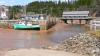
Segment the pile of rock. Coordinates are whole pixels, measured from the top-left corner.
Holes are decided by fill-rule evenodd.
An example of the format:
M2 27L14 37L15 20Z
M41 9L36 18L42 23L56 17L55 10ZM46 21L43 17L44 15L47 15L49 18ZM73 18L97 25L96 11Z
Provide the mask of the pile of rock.
M82 35L81 33L77 36L75 36L65 40L66 41L62 41L58 46L58 49L67 51L68 52L79 53L80 54L92 56L100 56L100 39L96 39L98 38L92 36L89 34L83 33Z

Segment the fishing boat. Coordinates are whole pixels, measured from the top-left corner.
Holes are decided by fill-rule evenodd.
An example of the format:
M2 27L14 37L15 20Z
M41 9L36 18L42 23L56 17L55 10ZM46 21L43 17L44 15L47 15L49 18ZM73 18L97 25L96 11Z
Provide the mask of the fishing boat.
M38 24L32 24L32 22L24 21L23 21L13 24L13 29L39 29L40 27L40 25Z

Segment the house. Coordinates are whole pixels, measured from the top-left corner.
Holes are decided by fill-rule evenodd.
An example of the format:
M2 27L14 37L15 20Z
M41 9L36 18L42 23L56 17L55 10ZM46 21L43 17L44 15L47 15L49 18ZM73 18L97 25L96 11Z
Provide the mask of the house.
M0 6L0 19L8 19L8 14L9 10L7 6L1 5Z
M27 15L22 17L22 20L37 20L41 19L42 16L45 21L47 15L45 14L35 14L33 15Z

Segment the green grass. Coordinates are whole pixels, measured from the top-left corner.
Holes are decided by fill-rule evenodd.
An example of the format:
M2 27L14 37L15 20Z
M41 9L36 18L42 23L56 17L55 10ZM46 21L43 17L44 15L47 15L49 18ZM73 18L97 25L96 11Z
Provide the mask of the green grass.
M93 31L89 31L88 33L92 35L100 38L100 28L99 30Z
M9 27L6 26L8 25L4 23L0 23L0 27L5 29Z

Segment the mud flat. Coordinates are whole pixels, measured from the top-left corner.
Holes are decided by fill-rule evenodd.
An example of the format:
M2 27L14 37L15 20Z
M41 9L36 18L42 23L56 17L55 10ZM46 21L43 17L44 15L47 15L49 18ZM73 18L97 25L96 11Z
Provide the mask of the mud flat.
M77 54L75 54L68 52L70 53L62 51L46 50L44 49L40 50L42 49L29 49L32 48L36 48L40 47L38 48L44 47L42 48L47 47L45 48L51 47L50 49L53 49L51 46L53 46L60 43L58 42L61 41L65 39L67 39L72 36L74 36L79 33L81 32L85 32L85 28L83 27L81 27L77 25L71 25L71 26L67 24L63 23L59 23L57 24L53 27L47 31L42 31L26 30L21 30L5 29L0 29L0 47L2 50L0 52L1 55L0 56L3 54L7 55L5 56L10 55L10 54L12 55L13 55L13 56L18 54L22 56L24 54L29 56L30 55L32 54L29 53L34 53L31 55L34 55L35 56L35 52L36 53L37 53L36 55L39 56L39 55L48 56L48 55L51 56L65 56L63 55L67 56L65 55L69 56L72 55L76 56L74 55L79 56L77 55L81 56L82 55ZM21 52L23 53L22 55L19 53L17 52ZM42 50L43 50L43 52L41 55ZM14 51L14 54L13 54L10 53L13 53ZM5 49L8 48L10 49ZM27 49L24 49L25 48ZM60 55L57 55L58 54Z

